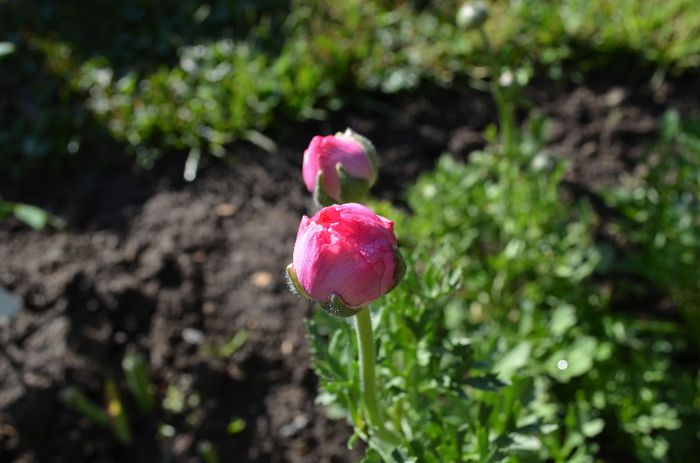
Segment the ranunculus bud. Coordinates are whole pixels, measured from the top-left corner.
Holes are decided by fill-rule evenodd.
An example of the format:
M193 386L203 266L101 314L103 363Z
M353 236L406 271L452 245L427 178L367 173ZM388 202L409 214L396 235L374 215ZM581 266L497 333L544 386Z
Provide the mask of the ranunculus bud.
M487 5L483 2L477 1L463 4L457 12L456 21L458 26L465 30L478 29L484 24L488 17L489 11Z
M304 153L303 164L303 179L308 190L314 194L314 198L319 205L326 206L331 204L362 200L376 180L377 176L377 163L376 150L368 139L348 129L335 135L325 136L315 136Z
M365 206L353 203L324 207L310 219L304 215L299 228L293 254L293 263L286 268L290 284L300 295L319 302L324 309L335 315L344 316L353 316L364 306L377 299L395 287L404 276L405 264L398 248L392 221L377 215Z

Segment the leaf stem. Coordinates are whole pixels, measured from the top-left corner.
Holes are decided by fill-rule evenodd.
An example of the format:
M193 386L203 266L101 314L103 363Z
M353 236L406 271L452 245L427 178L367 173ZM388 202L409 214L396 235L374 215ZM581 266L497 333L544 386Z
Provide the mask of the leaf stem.
M355 317L355 323L358 345L361 385L363 400L368 422L378 438L391 445L396 446L400 444L400 439L397 435L386 429L381 413L377 397L375 370L375 351L372 327L369 307L364 307Z

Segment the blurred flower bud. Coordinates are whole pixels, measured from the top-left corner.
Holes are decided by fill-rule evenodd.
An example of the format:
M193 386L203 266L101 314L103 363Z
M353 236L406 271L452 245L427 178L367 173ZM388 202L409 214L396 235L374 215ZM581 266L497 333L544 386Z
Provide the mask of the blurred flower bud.
M548 155L544 153L538 153L532 160L531 166L534 171L540 172L551 171L555 167L555 163L553 159Z
M477 29L483 25L488 18L489 12L487 5L483 2L477 1L463 4L457 12L456 22L459 27L465 30Z
M354 203L325 207L310 219L304 215L299 228L293 255L293 263L287 267L287 274L291 287L304 297L314 300L330 313L339 316L352 316L365 306L391 290L400 282L405 272L405 264L399 251L393 228L393 222L375 214L367 207Z
M505 87L509 87L514 83L514 79L515 77L513 73L510 69L505 69L501 74L499 77L498 82L500 86Z
M308 190L313 193L316 201L319 205L326 206L331 204L363 200L370 188L375 183L377 176L377 164L376 150L368 139L348 129L335 135L325 136L315 136L304 153L303 166L303 179Z

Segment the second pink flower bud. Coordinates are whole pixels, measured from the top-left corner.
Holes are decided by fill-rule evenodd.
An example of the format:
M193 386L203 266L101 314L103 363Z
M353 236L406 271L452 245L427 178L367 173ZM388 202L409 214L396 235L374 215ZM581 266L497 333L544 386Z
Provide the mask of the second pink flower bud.
M347 131L328 136L315 136L304 153L303 164L303 179L308 190L314 194L314 198L319 205L326 206L337 203L353 202L362 201L377 178L378 163L375 148L368 139L347 128Z

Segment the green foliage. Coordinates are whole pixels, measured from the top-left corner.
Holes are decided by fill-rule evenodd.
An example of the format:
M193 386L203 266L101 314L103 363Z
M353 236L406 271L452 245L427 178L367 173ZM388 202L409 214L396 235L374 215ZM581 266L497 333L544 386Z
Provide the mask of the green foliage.
M700 234L700 121L695 120L682 122L676 112L667 112L662 120L661 139L651 151L636 173L627 176L621 188L607 192L608 201L623 214L624 220L619 220L610 226L611 232L622 245L632 248L630 256L619 270L633 274L648 282L653 282L672 298L674 303L687 319L687 327L697 341L700 337ZM639 286L637 290L644 292Z
M141 355L134 352L126 354L122 362L122 365L129 390L142 410L147 413L152 413L155 408L155 387L151 382L146 359Z
M61 391L59 397L66 407L84 416L97 425L110 429L115 437L122 445L131 446L133 438L128 414L120 393L117 383L114 379L107 379L104 384L104 408L90 400L78 387L68 386ZM137 353L127 353L122 361L122 365L128 389L143 413L150 414L155 413L155 387L152 383L145 358Z
M505 68L517 68L528 72L543 63L551 76L562 77L562 63L574 64L570 68L583 72L601 66L616 67L627 75L630 62L646 61L663 71L680 72L700 66L700 11L693 0L645 1L570 0L559 2L530 1L494 2L486 27L494 42L495 57L485 55L478 33L461 31L454 22L459 2L429 2L344 0L322 1L314 0L242 2L188 0L160 2L142 0L81 2L72 0L57 6L53 2L8 0L0 3L0 25L8 34L8 40L0 43L0 90L11 96L0 103L0 142L5 148L0 164L18 170L17 158L26 163L53 157L63 161L91 144L113 138L147 166L165 152L188 152L194 165L201 154L224 155L229 141L244 139L260 143L260 132L274 126L281 129L288 120L324 117L326 111L336 109L359 88L391 93L415 88L424 81L449 86L457 77L489 78L484 63L494 57Z
M112 430L118 440L125 445L131 445L133 438L128 416L122 402L118 388L114 380L110 379L105 384L106 408Z
M49 225L55 228L60 229L64 228L66 224L64 220L38 207L29 204L4 201L0 199L0 220L13 216L18 220L28 226L36 230L40 230Z
M696 350L677 324L631 317L611 303L610 280L616 277L605 258L608 249L595 241L598 218L584 201L562 201L560 187L566 166L543 153L540 145L547 126L535 120L509 155L496 148L472 154L468 166L444 156L433 173L422 178L408 193L412 215L405 216L381 204L377 209L395 219L410 270L403 283L372 308L377 339L379 388L389 427L403 436L403 444L392 452L370 438L361 412L355 342L350 325L318 311L309 325L316 370L322 379L321 403L327 405L332 416L346 416L355 428L356 436L370 441L366 461L594 462L606 458L646 461L681 461L699 450L696 437L700 431L700 383Z
M218 358L227 359L233 356L245 343L249 335L246 330L239 330L228 340L224 343L218 346L206 345L202 346L202 351L203 355Z
M105 427L110 427L110 421L107 412L102 408L91 401L82 391L75 387L70 386L63 389L59 395L61 401L69 408L83 415L96 424Z
M198 452L202 458L205 463L220 463L220 459L217 452L213 446L210 441L203 441L198 444Z
M116 385L113 380L108 380L105 384L104 390L105 396L105 406L103 408L93 402L79 389L73 386L68 386L61 391L59 396L64 405L68 408L83 415L97 425L110 429L117 440L124 445L131 445L132 439L132 434L128 419Z
M490 31L503 38L504 43L511 41L516 43L515 47L531 51L539 62L554 65L555 70L563 60L571 61L581 70L602 66L615 68L620 58L628 58L623 64L632 63L638 65L641 58L664 69L679 70L700 66L699 54L698 21L700 14L693 0L653 1L638 2L633 0L623 0L612 3L605 0L566 0L557 2L535 2L521 1L496 3L506 9L498 19L492 23Z
M134 446L134 437L131 425L138 420L156 424L159 433L151 437L169 439L176 435L181 426L201 426L202 415L197 411L201 403L201 395L195 391L187 395L174 383L168 384L164 392L159 393L151 377L146 358L137 352L127 352L122 361L125 386L129 393L123 400L119 380L111 378L104 381L104 403L99 404L92 400L76 386L68 386L59 392L60 401L69 409L82 415L96 425L110 430L117 441L124 446ZM219 457L216 449L208 440L200 440L196 446L203 462L219 462ZM223 431L232 435L245 431L246 423L242 418L234 417ZM231 347L228 343L220 348L228 351ZM136 407L128 407L131 403Z

